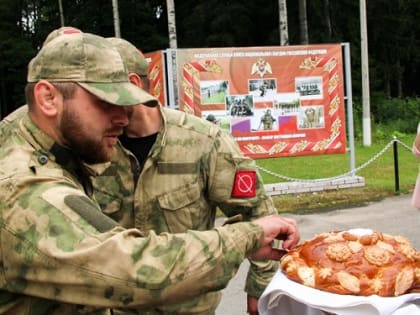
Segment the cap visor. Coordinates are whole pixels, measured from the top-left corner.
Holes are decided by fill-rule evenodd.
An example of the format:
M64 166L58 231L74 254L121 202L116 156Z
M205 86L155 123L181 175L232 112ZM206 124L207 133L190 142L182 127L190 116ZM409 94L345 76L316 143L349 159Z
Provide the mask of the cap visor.
M96 96L100 99L114 105L125 106L133 105L142 104L152 107L157 106L158 101L155 97L133 84L129 82L96 83L76 82L78 84L92 94Z

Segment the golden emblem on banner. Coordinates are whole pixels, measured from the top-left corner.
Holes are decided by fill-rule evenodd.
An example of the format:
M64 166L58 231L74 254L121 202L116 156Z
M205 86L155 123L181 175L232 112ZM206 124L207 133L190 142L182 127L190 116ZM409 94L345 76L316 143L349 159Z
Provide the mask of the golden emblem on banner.
M272 74L272 70L271 66L267 61L262 58L259 58L252 66L251 74L257 74L261 77L262 77L267 73Z

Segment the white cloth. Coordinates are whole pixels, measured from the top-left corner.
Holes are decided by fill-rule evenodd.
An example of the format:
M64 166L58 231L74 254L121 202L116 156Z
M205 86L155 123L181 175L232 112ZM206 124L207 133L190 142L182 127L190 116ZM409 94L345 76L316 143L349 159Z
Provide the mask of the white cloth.
M323 311L339 315L420 315L420 293L407 294L396 297L380 297L376 295L365 297L361 296L345 295L335 294L311 288L290 280L279 270L275 275L259 300L259 311L260 315L324 315Z

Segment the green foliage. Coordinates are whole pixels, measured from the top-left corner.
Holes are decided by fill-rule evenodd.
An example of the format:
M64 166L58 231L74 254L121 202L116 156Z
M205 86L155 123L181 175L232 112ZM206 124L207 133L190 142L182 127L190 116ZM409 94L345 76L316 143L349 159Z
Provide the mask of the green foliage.
M420 99L416 97L410 98L390 98L376 92L371 98L370 104L372 136L378 140L392 139L393 136L397 136L398 138L402 135L411 134L416 132L418 123L420 122ZM363 111L362 104L360 99L356 99L353 105L354 126L355 140L362 140L363 128L362 122L363 120Z
M390 126L395 126L395 129L404 132L415 132L420 118L420 99L416 98L394 98L376 97L371 100L372 110L374 114L374 124L386 124Z
M34 54L35 50L32 44L32 38L29 30L22 17L23 9L20 1L14 1L0 0L0 115L3 116L10 111L24 103L23 91L26 80L26 67L29 60Z
M371 104L373 116L372 123L375 138L383 140L395 136L399 137L406 134L415 133L420 119L420 100L416 98L396 98L374 97Z

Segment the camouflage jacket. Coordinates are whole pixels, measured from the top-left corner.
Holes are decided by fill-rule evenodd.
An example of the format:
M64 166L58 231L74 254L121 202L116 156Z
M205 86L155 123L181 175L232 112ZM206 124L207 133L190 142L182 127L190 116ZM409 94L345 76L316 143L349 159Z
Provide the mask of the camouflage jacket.
M165 232L177 233L189 230L205 230L213 228L215 222L216 208L220 208L227 217L240 216L244 221L277 212L270 197L266 194L263 183L253 160L244 156L232 137L217 126L197 117L173 109L161 108L163 122L162 127L152 148L142 170L132 154L121 148L110 167L100 170L101 176L94 179L95 196L104 212L127 227L134 226L144 231L154 230L158 233ZM205 296L199 297L181 305L159 308L146 314L213 314L220 300L220 293L211 292ZM278 264L274 262L251 262L245 289L250 295L259 297L278 268ZM133 177L138 178L134 186ZM243 174L243 179L237 178Z
M29 314L44 315L137 313L140 308L178 302L225 286L245 257L257 248L263 235L261 227L251 223L239 223L205 232L189 231L183 234L156 234L150 231L146 236L139 229L125 229L101 212L97 203L91 198L90 169L81 163L76 155L56 143L32 123L25 114L1 130L7 133L0 143L0 314ZM122 312L114 312L111 308L118 308Z

